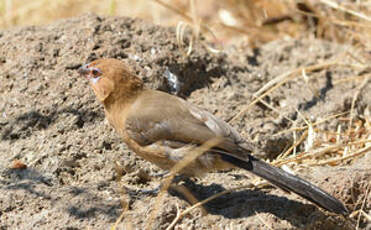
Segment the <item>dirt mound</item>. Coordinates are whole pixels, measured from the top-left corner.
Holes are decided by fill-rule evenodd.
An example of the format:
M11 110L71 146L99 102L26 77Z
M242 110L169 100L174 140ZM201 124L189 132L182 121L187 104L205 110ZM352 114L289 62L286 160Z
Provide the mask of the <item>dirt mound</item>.
M86 15L41 27L29 27L0 31L0 110L0 150L2 158L0 162L0 229L43 229L57 228L77 229L84 228L105 229L111 226L121 214L120 195L114 163L118 162L126 169L121 181L132 189L155 187L159 181L147 175L160 171L156 167L138 158L123 144L104 119L103 109L97 102L86 81L78 76L76 69L85 62L101 57L113 57L125 60L146 82L147 86L177 94L232 123L253 146L257 155L273 159L293 143L292 133L272 135L294 126L288 119L297 121L297 126L304 123L297 111L309 118L319 120L331 115L349 111L354 94L359 93L355 110L356 115L362 117L371 108L371 84L367 84L359 91L359 81L341 82L342 78L359 73L345 66L332 65L328 68L320 68L311 74L310 85L319 92L314 92L302 78L292 80L264 98L268 103L282 109L279 114L261 103L252 106L247 112L235 117L253 99L253 95L269 81L282 74L298 67L333 60L347 52L355 52L351 47L308 38L297 40L288 39L273 42L254 50L243 47L229 47L226 51L216 54L210 53L202 42L197 42L190 57L185 57L184 50L180 48L173 28L163 28L140 20L118 17L99 17L95 15ZM277 189L272 189L266 192L257 189L239 191L224 196L204 206L209 214L203 217L197 209L178 223L180 228L259 228L290 229L315 228L340 229L351 224L338 217L331 216L294 195L288 195ZM349 205L349 209L360 208L351 205L363 199L366 193L365 188L370 181L369 154L367 159L351 166L314 168L299 173L324 188ZM196 181L190 180L186 183L200 200L227 188L250 183L243 171L211 173ZM155 199L150 196L139 196L131 200L130 208L121 226L144 228ZM177 196L167 195L155 223L161 230L167 227L176 215L176 207L185 208L188 204ZM341 172L349 178L358 178L356 184L338 179ZM321 124L321 129L332 129L338 125L338 121ZM17 158L28 166L25 170L20 162L14 163ZM344 64L353 62L344 55ZM354 187L359 192L350 196Z

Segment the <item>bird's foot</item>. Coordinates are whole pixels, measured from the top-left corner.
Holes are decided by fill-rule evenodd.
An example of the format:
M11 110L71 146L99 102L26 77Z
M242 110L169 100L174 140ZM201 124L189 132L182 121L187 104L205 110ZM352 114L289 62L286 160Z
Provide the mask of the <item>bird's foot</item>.
M161 189L161 187L159 186L154 187L156 188L150 189L133 189L125 187L126 193L132 197L136 197L151 196L157 196Z
M159 185L152 189L141 189L136 191L136 192L141 194L144 195L157 196L161 189L161 186Z
M170 175L168 170L166 170L161 172L155 173L153 173L149 176L154 177L161 178L161 179L169 176Z

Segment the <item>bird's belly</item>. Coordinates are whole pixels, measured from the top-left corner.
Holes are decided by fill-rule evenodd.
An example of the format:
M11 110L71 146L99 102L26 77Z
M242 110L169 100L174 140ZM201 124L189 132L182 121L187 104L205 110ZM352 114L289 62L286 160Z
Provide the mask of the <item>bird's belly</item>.
M146 146L142 146L132 141L126 142L130 149L136 152L139 156L165 170L171 170L175 165L179 164L184 164L182 168L177 172L186 176L193 177L200 177L207 172L231 168L232 166L228 164L221 160L219 156L211 152L204 153L200 156L193 160L191 160L193 154L197 154L195 150L196 146L192 145L188 145L181 147L175 148L164 145L161 141Z

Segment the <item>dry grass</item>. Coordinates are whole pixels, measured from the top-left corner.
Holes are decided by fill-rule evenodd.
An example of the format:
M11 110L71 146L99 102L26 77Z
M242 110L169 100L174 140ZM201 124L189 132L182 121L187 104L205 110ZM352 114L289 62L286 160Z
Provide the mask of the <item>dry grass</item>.
M345 142L339 143L334 143L336 139L333 137L336 135L342 135L338 133L330 133L316 129L315 132L313 127L318 124L308 124L307 128L308 130L304 133L299 142L304 141L306 137L307 140L312 139L313 143L311 151L290 157L285 158L286 153L280 156L273 164L283 169L292 173L292 169L287 166L288 162L298 164L305 166L320 165L327 164L331 166L337 165L346 160L351 161L357 158L363 154L371 150L371 124L369 119L364 122L358 120L346 133L351 133L351 135L344 138ZM251 184L230 189L213 195L206 199L200 201L194 204L190 207L182 211L177 206L177 214L176 216L167 228L167 230L174 229L175 226L182 218L193 210L223 195L242 189L257 187L261 188L269 183L264 182L260 182ZM370 184L369 184L365 194L364 200L360 209L354 210L348 217L356 221L357 230L361 219L362 218L369 222L370 217L364 210L365 202L368 196ZM161 203L163 192L156 202L154 210L152 213L155 216ZM315 133L327 134L325 139L319 139L316 137L310 137ZM194 159L201 154L209 148L209 146L201 150L191 156ZM184 167L190 163L190 159L179 162ZM258 217L267 228L270 228L268 224L262 219L258 216ZM324 159L328 159L318 163L318 159ZM351 149L351 153L344 151L347 149ZM166 180L168 188L170 180ZM338 116L331 116L332 120ZM296 143L292 146L295 146L299 143ZM311 128L314 131L309 131ZM178 170L173 171L177 172Z
M100 15L115 15L144 18L158 24L175 26L181 21L191 24L195 28L199 28L206 36L218 43L226 43L246 41L248 44L256 46L269 41L287 36L298 37L310 33L317 37L339 42L347 42L370 51L371 27L371 1L345 1L329 0L306 0L302 1L290 0L273 1L267 0L224 0L220 1L214 0L197 1L193 0L141 0L134 1L124 0L105 0L101 1L95 0L54 0L50 1L42 0L0 0L0 28L7 28L20 25L37 25L49 23L58 19L76 16L89 12L93 12ZM216 34L217 40L210 32L211 31Z

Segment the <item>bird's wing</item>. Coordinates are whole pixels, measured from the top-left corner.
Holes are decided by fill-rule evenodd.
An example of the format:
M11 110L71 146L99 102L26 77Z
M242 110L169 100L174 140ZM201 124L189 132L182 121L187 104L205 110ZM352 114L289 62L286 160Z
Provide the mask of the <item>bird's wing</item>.
M225 122L217 118L209 112L202 110L180 98L157 91L146 91L140 95L131 108L125 123L125 129L130 138L142 146L151 144L160 141L170 141L174 144L182 145L191 143L196 144L201 144L215 137L222 137L223 141L216 147L229 151L234 151L242 141L240 135L229 125Z

